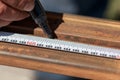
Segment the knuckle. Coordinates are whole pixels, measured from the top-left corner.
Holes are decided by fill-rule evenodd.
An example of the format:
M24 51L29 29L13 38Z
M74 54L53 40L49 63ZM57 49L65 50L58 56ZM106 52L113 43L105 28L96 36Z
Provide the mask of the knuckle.
M3 22L4 21L0 22L0 28L8 25L12 23L10 22L5 22L7 21Z
M7 6L0 1L0 16L3 16L5 13L7 9Z
M6 26L11 24L11 22L8 22L4 25Z
M11 24L11 22L8 22L2 26L6 26L10 24Z
M14 6L12 5L17 6L19 2L18 0L17 0L1 0L4 2L9 5Z
M29 11L33 9L34 5L34 0L0 0L1 1L2 1L11 6L20 10L27 11Z
M28 18L28 14L27 13L21 12L22 13L18 13L18 16L17 14L14 20L18 21L26 18L27 16Z

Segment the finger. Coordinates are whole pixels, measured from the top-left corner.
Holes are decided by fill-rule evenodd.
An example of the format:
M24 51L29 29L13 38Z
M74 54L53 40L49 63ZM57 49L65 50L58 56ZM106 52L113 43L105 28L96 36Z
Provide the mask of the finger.
M2 0L3 2L15 8L25 11L31 11L34 7L34 0Z
M0 20L0 28L4 26L6 26L10 24L12 22L8 21Z
M17 10L10 7L9 7L0 1L0 19L7 21L14 21L21 20L29 16L28 13Z

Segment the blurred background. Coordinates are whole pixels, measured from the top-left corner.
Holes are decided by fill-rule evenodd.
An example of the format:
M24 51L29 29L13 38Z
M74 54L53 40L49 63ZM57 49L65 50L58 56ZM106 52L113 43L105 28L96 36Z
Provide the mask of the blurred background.
M119 19L120 17L120 0L40 0L46 11L58 12L63 13L68 13L81 15L88 16L103 18L115 19Z
M63 13L67 13L80 15L96 17L101 18L117 20L120 20L120 0L40 0L46 11L49 11ZM12 67L2 66L1 64L0 69L0 79L3 80L89 80L87 79L77 78L66 76L54 74L47 73L43 72L35 71L31 70L23 69Z

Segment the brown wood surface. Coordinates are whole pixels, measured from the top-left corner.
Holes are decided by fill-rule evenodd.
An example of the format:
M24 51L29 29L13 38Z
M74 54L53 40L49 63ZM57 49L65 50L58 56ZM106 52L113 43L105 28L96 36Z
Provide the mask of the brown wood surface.
M51 27L55 32L56 34L58 39L70 41L79 42L90 44L98 45L101 46L105 46L115 48L120 48L120 21L114 21L99 19L88 17L78 16L74 15L62 14L48 13L48 15L49 23ZM30 18L25 20L24 20L21 22L16 22L16 23L11 25L6 28L3 28L4 31L4 29L6 30L19 33L32 34L37 35L35 36L40 36L45 37L45 35L41 29L41 28L34 24L34 23Z
M6 65L24 68L49 72L66 75L91 79L98 80L120 80L120 61L118 60L106 58L92 56L77 54L75 54L67 52L58 51L33 47L21 45L6 43L0 42L0 64L2 65ZM111 21L87 17L71 15L66 14L62 14L48 13L48 19L52 29L54 30L58 39L69 41L79 42L96 45L103 46L120 49L120 23L116 21ZM37 27L30 18L19 22L17 22L7 27L1 29L1 30L26 34L28 34L38 36L44 36L45 38L45 35L41 29Z

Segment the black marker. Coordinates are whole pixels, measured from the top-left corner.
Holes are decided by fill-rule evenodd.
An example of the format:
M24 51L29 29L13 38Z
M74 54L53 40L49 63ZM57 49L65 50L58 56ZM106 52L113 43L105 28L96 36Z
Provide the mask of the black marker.
M34 8L30 13L32 17L36 23L37 24L40 26L47 35L49 38L54 38L54 33L50 28L48 24L46 14L44 9L41 4L39 0L35 0L35 7Z

